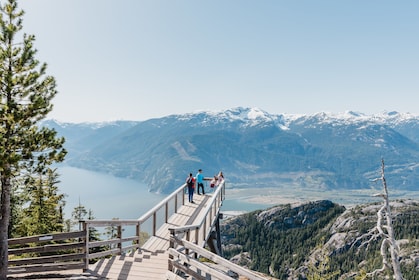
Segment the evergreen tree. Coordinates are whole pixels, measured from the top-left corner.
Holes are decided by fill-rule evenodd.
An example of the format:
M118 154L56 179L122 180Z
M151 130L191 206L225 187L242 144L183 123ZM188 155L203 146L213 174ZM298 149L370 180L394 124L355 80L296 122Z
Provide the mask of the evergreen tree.
M99 231L95 228L94 227L90 227L89 230L89 241L99 241L100 239L100 235ZM88 214L88 220L94 220L95 218L91 209L89 209Z
M46 128L38 128L37 123L44 118L52 109L51 99L57 94L55 79L46 75L46 64L41 64L35 57L36 51L33 47L35 36L24 34L20 36L23 27L22 23L23 11L18 9L17 0L9 0L0 5L0 181L1 185L0 226L0 279L6 279L8 263L8 237L10 232L9 225L11 214L11 200L13 187L16 183L16 179L28 174L42 174L51 163L62 161L66 153L63 147L64 139L56 137L56 131Z
M325 280L334 279L342 273L338 270L335 271L331 271L330 262L329 252L325 251L323 247L319 244L319 250L320 248L319 254L316 259L315 261L311 262L308 266L307 280ZM322 237L322 241L324 240Z
M82 230L82 226L80 223L80 221L85 219L85 217L88 213L84 205L83 207L79 200L79 205L76 207L74 209L72 213L72 223L71 223L74 227L74 225L78 225L78 229L79 231Z
M15 227L14 233L18 236L27 236L50 233L51 232L62 232L64 229L64 223L62 210L65 204L64 201L64 194L59 194L57 185L58 181L58 175L55 169L48 169L45 175L39 173L37 177L32 177L27 180L24 187L25 191L20 196L26 207L21 210L21 216L18 223Z
M79 206L75 207L72 213L72 219L71 223L73 226L78 225L78 230L82 230L82 225L80 221L86 220L86 214L87 216L87 220L94 220L95 218L93 212L94 211L90 209L88 210L79 202ZM89 227L89 240L92 241L96 241L100 240L100 235L99 231L95 228L93 227Z
M8 233L8 237L11 238L19 237L23 236L22 234L18 232L17 228L21 221L24 214L22 213L23 211L23 206L25 202L25 201L22 197L24 192L22 187L21 187L24 183L19 180L15 179L14 182L16 182L12 185L11 198L10 196L11 208L11 214L9 222Z
M107 226L109 227L105 227L105 231L104 234L107 238L108 239L114 239L118 237L118 227L116 226ZM112 218L112 220L119 220L119 218ZM113 248L111 245L110 248Z

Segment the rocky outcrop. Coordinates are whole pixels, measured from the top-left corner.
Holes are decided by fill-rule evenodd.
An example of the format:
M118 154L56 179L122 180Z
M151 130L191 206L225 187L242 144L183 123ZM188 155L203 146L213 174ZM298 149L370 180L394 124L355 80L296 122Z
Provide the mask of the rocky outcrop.
M312 224L317 221L322 214L330 209L336 205L332 202L328 200L322 200L306 203L301 203L274 207L263 211L257 214L257 220L261 223L268 227L276 229L286 229L302 227Z
M223 249L227 253L232 252L232 261L251 268L281 279L305 279L307 274L320 264L326 265L330 270L322 273L338 273L340 279L352 278L362 270L369 271L382 265L379 252L381 243L380 238L372 238L369 234L374 228L377 222L377 213L382 206L382 202L358 205L348 209L326 200L322 200L303 204L281 205L264 210L240 215L223 222L222 227ZM399 254L402 271L405 279L412 279L419 274L419 201L406 199L393 201L390 203L394 230L396 234L397 243L400 249Z

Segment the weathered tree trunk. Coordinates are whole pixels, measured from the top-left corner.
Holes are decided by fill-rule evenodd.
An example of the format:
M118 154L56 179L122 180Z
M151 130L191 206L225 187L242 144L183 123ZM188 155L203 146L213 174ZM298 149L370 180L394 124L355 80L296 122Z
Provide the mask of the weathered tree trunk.
M398 252L398 246L394 235L394 231L392 223L392 218L389 200L388 195L388 191L386 181L384 174L384 160L382 160L382 164L381 171L382 175L381 179L383 184L384 192L384 196L386 223L387 235L388 235L387 239L389 243L389 247L391 259L392 266L394 274L394 278L397 280L402 280L403 278L400 267ZM384 258L386 256L383 256L383 260Z
M393 278L397 280L404 280L401 272L398 253L399 249L394 235L394 231L392 223L392 217L386 181L384 173L384 161L382 158L381 173L381 177L376 179L375 181L381 180L383 185L383 193L376 194L375 196L383 198L384 204L377 213L378 218L376 227L374 228L379 232L373 236L381 236L383 239L380 252L382 259L383 266L379 269L377 269L372 272L368 274L373 276L377 274L381 273L388 269L389 270L393 270ZM388 257L388 253L390 253L391 265L390 265ZM384 221L385 217L385 225L383 225Z
M10 202L11 188L10 177L1 175L1 201L0 216L1 214L0 221L0 242L1 240L0 249L0 279L7 279L8 261L8 231L10 215Z

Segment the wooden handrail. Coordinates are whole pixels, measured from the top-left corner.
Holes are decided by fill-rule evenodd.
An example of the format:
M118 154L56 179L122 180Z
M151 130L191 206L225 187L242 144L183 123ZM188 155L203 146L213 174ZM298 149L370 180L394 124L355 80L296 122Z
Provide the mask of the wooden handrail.
M45 241L56 241L69 239L74 238L80 238L85 237L85 233L83 231L79 231L77 232L53 233L26 237L22 237L10 239L8 239L8 242L9 246L12 245L18 244L33 243Z
M13 274L37 272L52 270L79 269L84 268L84 259L85 255L84 248L84 240L87 234L83 231L56 233L8 239L10 260L8 262L8 274Z
M243 276L250 280L263 280L267 278L258 275L254 272L231 262L193 243L179 238L175 236L171 236L171 242L176 243L183 246L186 251L192 251L197 254L211 261L224 268L228 271L232 271L236 273L240 276ZM194 263L193 259L186 255L183 250L176 250L173 248L169 248L169 253L173 258L170 259L170 262L179 269L188 268L185 265L179 266L174 265L176 259L180 260L184 264L192 265L196 266L199 265L201 270L205 272L215 276L219 279L234 279L225 274L227 273L221 274L220 266L218 270L208 266L204 267L204 264L195 262Z
M111 220L103 219L98 219L96 220L82 220L78 221L81 223L85 223L91 226L97 227L120 226L126 226L139 224L137 219L117 220L115 219Z
M164 199L159 203L152 208L147 212L141 216L138 220L141 223L145 222L146 220L152 216L164 206L171 200L175 197L181 192L183 193L186 186L186 184L184 184L181 186Z

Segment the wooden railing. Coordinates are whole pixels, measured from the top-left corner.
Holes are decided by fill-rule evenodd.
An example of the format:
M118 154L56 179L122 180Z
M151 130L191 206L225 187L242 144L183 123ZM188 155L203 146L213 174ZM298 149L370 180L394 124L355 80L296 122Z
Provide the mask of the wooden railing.
M121 255L131 250L141 248L142 243L146 240L141 240L141 234L143 226L147 221L151 220L151 236L155 236L158 227L160 227L159 223L163 224L168 222L170 215L177 212L180 206L185 204L185 194L186 184L184 184L138 219L132 220L89 220L83 221L83 229L88 237L90 228L111 227L115 229L116 234L115 238L98 241L91 241L87 239L85 246L86 257L85 266L87 270L90 260L112 255ZM214 219L218 216L220 207L225 197L225 186L223 181L213 195L210 203L203 212L205 217L199 225L192 226L189 230L185 230L189 233L195 231L197 243L200 239L202 247L210 232L207 228L207 224L213 226ZM124 229L131 226L135 228L135 235L127 236L123 236ZM158 215L159 211L163 212L162 218L159 222ZM98 247L103 249L98 251ZM99 252L91 252L95 250ZM210 178L204 178L207 180Z
M184 184L138 219L120 220L91 220L81 221L83 230L75 232L59 233L20 238L8 239L10 260L9 261L8 273L11 274L74 269L87 269L91 260L106 256L117 255L123 254L133 249L138 249L141 245L141 231L144 224L151 221L151 235L155 235L160 223L166 223L171 213L176 213L181 205L185 204L184 195L186 184ZM102 227L115 229L115 235L108 240L93 241L89 240L90 231L94 228L97 229ZM135 227L134 234L127 236L122 235L128 232L129 227ZM64 242L61 244L57 244L58 241Z
M170 241L179 246L178 250L174 248L169 248L169 256L171 257L169 260L171 267L167 275L167 279L181 279L185 276L188 275L196 279L208 279L233 280L237 279L258 280L266 280L267 278L259 275L252 271L231 262L191 242L172 236ZM206 261L199 260L195 257L190 256L197 255ZM177 278L176 275L184 276L181 278Z
M91 241L87 240L85 247L86 254L85 269L88 269L89 260L111 255L121 255L131 250L141 248L142 243L146 240L141 240L141 233L146 222L151 221L151 235L155 236L160 223L162 224L167 222L172 213L176 213L181 205L184 205L185 201L184 194L186 186L185 183L138 219L126 220L90 220L82 221L84 230L86 231L86 235L89 236L89 228L110 227L116 229L116 234L115 238L102 241ZM135 231L134 235L128 236L123 236L123 231L129 227L135 227ZM93 253L96 248L104 248L104 247L109 249ZM159 212L162 216L159 221L158 217Z
M85 255L86 232L82 231L61 233L9 239L8 242L9 249L8 274L10 275L14 274L40 272L47 271L53 271L84 268L85 264Z

